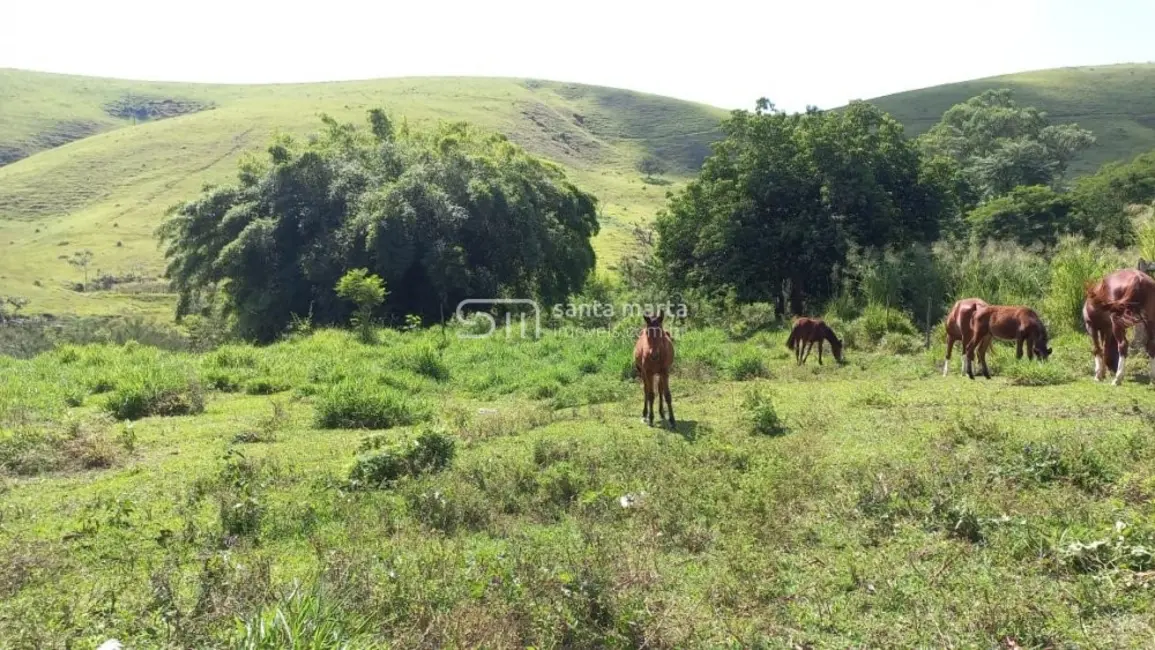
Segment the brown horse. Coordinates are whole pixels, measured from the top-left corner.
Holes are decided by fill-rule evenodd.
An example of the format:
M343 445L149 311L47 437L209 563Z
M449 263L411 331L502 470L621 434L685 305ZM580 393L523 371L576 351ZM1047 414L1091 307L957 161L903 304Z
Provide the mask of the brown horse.
M805 363L815 342L817 342L819 347L818 362L822 366L823 347L826 340L830 343L833 355L837 362L843 363L842 352L842 343L827 324L823 320L803 317L796 320L792 330L786 342L786 348L794 350L797 362L800 366Z
M1141 322L1149 332L1155 319L1155 280L1139 269L1121 269L1106 276L1097 284L1087 284L1084 308L1084 324L1092 338L1096 364L1096 378L1100 379L1107 367L1115 371L1114 385L1120 385L1124 373L1127 349L1126 329ZM1155 336L1147 334L1145 347L1150 360L1149 376L1155 380Z
M984 377L989 379L990 375L986 360L986 356L995 338L1016 342L1016 359L1022 359L1024 343L1028 344L1026 348L1028 359L1046 360L1053 351L1048 345L1048 337L1046 329L1037 313L1028 307L1021 306L983 305L975 310L972 317L972 336L966 350L968 377L973 378L973 360L976 349Z
M654 415L655 379L661 418L665 421L665 411L667 406L669 411L669 422L671 429L676 425L672 405L672 399L669 387L669 372L674 360L674 347L672 337L662 327L664 316L660 311L654 318L642 314L647 326L636 341L634 356L636 369L643 382L644 394L644 402L642 420L653 427Z
M971 370L969 366L970 360L965 353L973 335L973 315L978 308L989 306L986 302L978 298L965 298L955 302L947 316L946 323L946 351L944 364L943 375L947 376L953 348L956 341L961 342L961 348L963 355L960 361L961 365L960 371L970 374Z

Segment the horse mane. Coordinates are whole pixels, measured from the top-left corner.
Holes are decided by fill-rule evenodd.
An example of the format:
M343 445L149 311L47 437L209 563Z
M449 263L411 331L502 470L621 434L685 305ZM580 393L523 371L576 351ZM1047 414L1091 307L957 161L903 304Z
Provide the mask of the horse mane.
M794 346L798 332L799 324L796 322L793 327L785 344L786 348L792 350Z
M843 344L831 328L823 321L823 334L827 341L828 341L833 345L841 346Z

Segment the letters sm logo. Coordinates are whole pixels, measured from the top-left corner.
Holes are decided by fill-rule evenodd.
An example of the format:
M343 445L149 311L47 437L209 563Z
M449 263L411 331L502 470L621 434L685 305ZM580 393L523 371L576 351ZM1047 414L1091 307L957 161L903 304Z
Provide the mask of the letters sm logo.
M498 311L494 307L501 305L512 307L504 310L505 330L506 338L510 338L512 330L513 306L521 305L530 307L532 311L533 323L533 331L532 335L535 339L541 337L540 310L536 301L531 299L513 299L489 298L485 299L470 299L462 300L456 307L456 317L459 323L466 325L470 325L469 315L466 314L466 308L473 306L470 316L489 322L487 331L480 333L475 333L471 331L460 331L458 335L462 338L486 338L492 336L497 329L497 319L493 312ZM520 326L519 333L522 338L527 337L527 310L522 309L519 315Z

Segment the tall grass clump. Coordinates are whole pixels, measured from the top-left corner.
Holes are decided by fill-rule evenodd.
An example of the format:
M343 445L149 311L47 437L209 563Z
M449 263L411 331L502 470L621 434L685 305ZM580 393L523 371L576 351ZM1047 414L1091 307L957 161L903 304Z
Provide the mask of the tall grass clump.
M742 347L730 357L726 368L728 377L735 381L744 381L756 378L767 377L769 373L760 353L755 349Z
M295 582L289 591L278 598L277 602L267 605L250 617L237 623L232 644L233 650L280 650L286 648L301 650L349 650L374 646L362 644L371 628L369 619L359 615L352 615L343 603L328 590L316 585L307 588Z
M786 433L787 429L784 422L778 414L771 397L758 390L751 390L747 394L743 402L744 417L750 433L754 435L767 436L778 436Z
M1053 328L1069 331L1082 331L1082 311L1086 283L1098 281L1104 274L1117 268L1121 262L1116 255L1106 254L1101 246L1096 246L1074 239L1066 239L1061 244L1056 254L1051 261L1051 277L1047 294L1043 302L1043 308Z
M315 424L317 428L326 429L343 428L386 429L398 426L404 426L429 419L431 415L428 405L422 401L408 396L391 387L353 381L343 381L329 387L320 394L316 407Z
M370 487L387 487L403 476L415 476L440 472L451 464L456 452L455 438L439 428L427 428L420 435L409 441L391 442L380 436L373 436L363 441L359 450L360 454L349 471L350 482L355 486Z
M203 413L205 406L204 389L192 370L183 364L164 361L155 357L127 359L120 368L115 388L104 401L104 409L119 420L136 420L144 417L192 415Z
M973 245L965 249L955 251L944 246L937 251L950 271L950 295L955 299L967 297L978 297L992 304L1036 304L1047 292L1051 273L1047 260L1040 255L1033 254L1013 244L1004 243L989 243L983 246Z

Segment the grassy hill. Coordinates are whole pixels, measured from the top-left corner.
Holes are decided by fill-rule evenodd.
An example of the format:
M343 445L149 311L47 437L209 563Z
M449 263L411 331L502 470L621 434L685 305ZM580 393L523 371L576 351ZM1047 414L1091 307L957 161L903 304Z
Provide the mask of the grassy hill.
M163 266L152 232L170 204L194 195L204 183L231 180L240 153L263 148L276 130L305 135L318 127L317 113L326 112L341 120L361 122L367 109L379 106L415 124L437 120L464 120L504 133L533 152L562 164L576 181L602 199L603 232L595 243L602 268L610 267L628 245L628 224L649 220L663 202L666 188L645 185L633 166L642 155L655 154L667 162L675 185L685 179L701 162L725 112L712 107L621 90L525 79L421 78L287 85L214 85L137 82L0 69L0 252L0 294L18 294L32 299L31 312L167 314L173 297L153 292L157 283L126 283L111 291L79 293L70 288L83 274L65 261L74 251L87 248L95 254L91 272L157 277ZM1072 166L1075 174L1155 148L1155 64L1047 70L989 78L900 93L871 100L903 122L913 136L926 130L952 105L991 88L1012 88L1018 101L1040 107L1058 121L1074 121L1094 132L1099 142Z
M1072 165L1073 174L1092 172L1105 162L1129 159L1140 153L1155 149L1155 64L1122 64L1106 66L1063 68L1014 74L974 80L893 94L869 100L894 116L906 126L908 134L917 135L931 128L948 108L988 89L1005 88L1011 89L1017 102L1024 105L1032 105L1046 111L1055 122L1066 123L1073 122L1093 131L1098 142Z
M319 112L362 124L367 110L379 106L414 125L437 120L465 120L505 134L534 153L560 163L581 186L595 193L602 201L604 233L595 244L604 265L618 257L627 239L626 224L650 218L664 198L665 188L645 185L633 166L642 155L653 154L665 160L675 181L698 167L725 111L678 100L612 89L534 80L459 78L423 78L313 84L244 86L133 82L0 69L0 251L0 295L14 293L32 299L31 311L88 313L167 312L171 296L140 292L149 285L122 285L123 291L79 293L68 288L83 276L64 259L80 248L93 251L92 272L156 276L162 270L161 256L151 233L170 204L194 196L204 183L231 180L240 154L265 147L276 130L303 135L317 130Z

